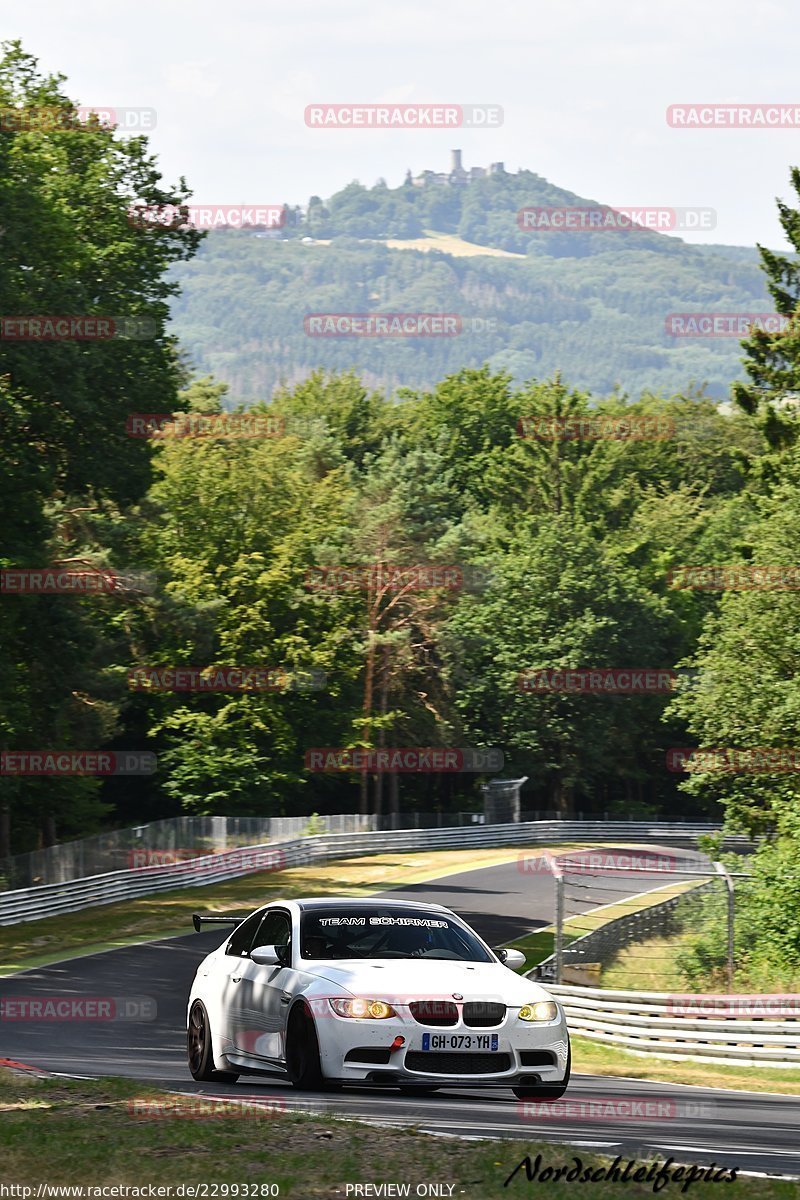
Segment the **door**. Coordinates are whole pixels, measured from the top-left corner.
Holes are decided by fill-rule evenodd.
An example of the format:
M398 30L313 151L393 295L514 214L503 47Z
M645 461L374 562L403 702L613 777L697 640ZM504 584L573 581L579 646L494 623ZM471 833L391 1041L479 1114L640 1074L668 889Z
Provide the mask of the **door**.
M238 964L239 970L234 993L235 1019L232 1023L234 1045L243 1053L276 1062L283 1058L283 1036L291 994L288 989L294 976L291 966L291 917L285 910L271 909L264 916L248 949L248 956ZM253 962L250 955L257 946L276 946L283 961L272 965L260 965Z
M224 1052L236 1046L236 1025L239 1020L238 1010L239 1004L238 993L249 959L250 946L264 918L264 911L260 910L250 916L237 927L226 944L222 971L219 976L220 990L218 995L219 1005L219 1049Z

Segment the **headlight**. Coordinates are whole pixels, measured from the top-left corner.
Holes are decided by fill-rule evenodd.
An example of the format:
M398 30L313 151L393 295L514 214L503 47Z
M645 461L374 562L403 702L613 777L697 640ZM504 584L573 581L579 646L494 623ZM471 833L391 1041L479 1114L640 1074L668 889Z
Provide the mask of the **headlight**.
M558 1015L558 1005L553 1001L541 1001L533 1004L524 1005L520 1010L519 1015L520 1019L524 1021L542 1022L555 1020Z
M329 1003L336 1014L342 1017L361 1019L386 1019L397 1015L395 1009L389 1004L383 1001L360 998L352 999L330 999Z

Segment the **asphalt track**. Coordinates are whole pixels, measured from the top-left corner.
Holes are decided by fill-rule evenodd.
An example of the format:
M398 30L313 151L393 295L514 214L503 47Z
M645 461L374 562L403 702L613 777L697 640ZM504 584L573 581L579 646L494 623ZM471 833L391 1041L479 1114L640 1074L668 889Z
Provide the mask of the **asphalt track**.
M446 1135L560 1142L615 1155L641 1156L646 1152L683 1161L800 1177L800 1097L737 1092L574 1074L566 1097L555 1105L527 1106L502 1089L444 1090L425 1098L410 1098L389 1090L346 1089L334 1094L298 1094L277 1079L243 1076L236 1085L198 1084L190 1078L185 1060L185 1002L196 965L224 936L217 930L87 956L20 973L0 982L4 999L27 997L150 997L156 1006L143 1020L86 1021L0 1020L0 1056L59 1073L94 1077L113 1075L139 1079L169 1091L266 1104L271 1108L332 1113L392 1125L414 1123L422 1130ZM515 861L396 889L390 894L441 903L462 915L492 944L499 944L553 921L553 884L550 875L524 873ZM613 896L637 894L664 883L664 876L637 874L612 876ZM573 892L573 910L608 902L615 897L583 887ZM654 852L674 858L676 867L694 855L660 848ZM509 1147L509 1171L525 1153L521 1145L518 1153ZM553 1164L569 1160L554 1153Z

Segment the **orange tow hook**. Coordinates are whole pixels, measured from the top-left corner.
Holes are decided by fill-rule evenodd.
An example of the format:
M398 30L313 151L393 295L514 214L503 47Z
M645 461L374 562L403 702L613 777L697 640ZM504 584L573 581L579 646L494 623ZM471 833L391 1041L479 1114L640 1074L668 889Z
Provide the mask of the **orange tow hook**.
M392 1052L398 1050L405 1044L405 1040L403 1036L398 1035L394 1039L391 1045L390 1050Z

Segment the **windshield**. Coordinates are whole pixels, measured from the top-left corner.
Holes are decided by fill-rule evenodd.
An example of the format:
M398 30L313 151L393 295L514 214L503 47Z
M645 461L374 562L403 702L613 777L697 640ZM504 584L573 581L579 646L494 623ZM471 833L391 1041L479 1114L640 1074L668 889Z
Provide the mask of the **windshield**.
M474 934L443 913L414 909L401 909L371 905L343 910L332 907L303 913L301 920L300 944L302 957L312 959L445 959L485 963L493 960Z

